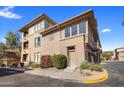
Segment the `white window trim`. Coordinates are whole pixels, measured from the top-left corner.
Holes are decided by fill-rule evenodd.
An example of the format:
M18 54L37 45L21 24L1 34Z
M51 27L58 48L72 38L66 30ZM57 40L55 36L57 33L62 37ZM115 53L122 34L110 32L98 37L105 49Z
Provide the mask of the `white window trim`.
M69 38L71 35L71 27L70 26L68 27L70 31L70 35ZM64 31L64 37L66 38L68 37L65 37L65 28Z
M69 37L73 36L72 35L72 26L68 27L70 28L70 36Z
M79 30L79 24L77 24L77 35L80 35Z
M84 34L79 32L80 28L80 25L78 25L82 22L84 22L85 24L84 25L86 26L86 22L82 21L76 24L73 24L77 26L77 35L74 35L72 36L72 26L74 25L68 26L70 29L70 36L69 37L73 37L79 35L80 35ZM65 37L65 31L66 27L64 30L64 38L69 38L67 37ZM85 30L87 30L86 28ZM86 32L85 31L85 33L86 33Z
M35 63L39 63L40 62L41 52L35 52L34 55L34 61ZM39 58L39 59L38 60L38 58Z
M34 45L36 49L36 48L41 46L41 40L43 39L40 36L38 36L34 38ZM36 40L36 38L40 37L40 45L39 46L35 44L39 42ZM36 41L35 41L36 40ZM37 42L36 41L37 41Z

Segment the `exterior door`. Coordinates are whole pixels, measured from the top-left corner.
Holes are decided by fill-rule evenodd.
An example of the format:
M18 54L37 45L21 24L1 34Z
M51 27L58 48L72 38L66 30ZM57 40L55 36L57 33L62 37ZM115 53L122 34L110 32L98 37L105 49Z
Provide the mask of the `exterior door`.
M75 49L70 49L69 52L69 66L75 66L76 59L75 56Z

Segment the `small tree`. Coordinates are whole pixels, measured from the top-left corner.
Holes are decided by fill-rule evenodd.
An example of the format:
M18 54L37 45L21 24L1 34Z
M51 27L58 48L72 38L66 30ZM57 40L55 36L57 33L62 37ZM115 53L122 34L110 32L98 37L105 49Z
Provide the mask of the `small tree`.
M0 42L0 60L3 56L3 51L8 48L6 46L3 42Z
M112 52L103 52L102 56L103 54L103 56L106 60L110 60L113 54Z
M20 41L21 43L20 38L20 37L17 31L16 33L9 31L6 35L5 40L6 38L6 44L9 49L11 49L20 48L21 44Z
M62 54L57 54L59 55L54 54L52 57L53 66L54 66L59 69L65 68L67 65L67 60L66 56Z

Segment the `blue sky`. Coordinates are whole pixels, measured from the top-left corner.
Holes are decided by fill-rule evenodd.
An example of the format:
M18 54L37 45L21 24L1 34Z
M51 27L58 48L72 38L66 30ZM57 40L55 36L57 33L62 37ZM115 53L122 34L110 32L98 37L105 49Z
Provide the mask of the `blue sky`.
M123 13L124 7L102 7L78 6L71 7L66 6L62 7L45 7L37 6L28 7L24 6L10 7L2 7L1 5L0 10L0 41L4 41L4 39L3 39L8 31L16 31L22 27L33 19L40 14L43 13L47 14L47 15L58 23L59 23L69 18L81 13L86 10L92 8L96 17L98 25L98 29L102 46L103 50L112 50L118 47L120 47L124 46L124 26L121 25L122 21L124 18L124 11Z

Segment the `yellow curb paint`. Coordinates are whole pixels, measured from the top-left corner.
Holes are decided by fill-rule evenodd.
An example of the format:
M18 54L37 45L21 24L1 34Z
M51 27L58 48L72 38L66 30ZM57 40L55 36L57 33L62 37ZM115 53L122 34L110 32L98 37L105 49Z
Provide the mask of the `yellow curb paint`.
M104 70L104 75L96 79L91 80L93 79L89 80L84 80L83 83L88 84L98 83L102 82L108 78L108 74L107 70Z

